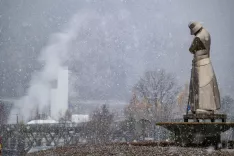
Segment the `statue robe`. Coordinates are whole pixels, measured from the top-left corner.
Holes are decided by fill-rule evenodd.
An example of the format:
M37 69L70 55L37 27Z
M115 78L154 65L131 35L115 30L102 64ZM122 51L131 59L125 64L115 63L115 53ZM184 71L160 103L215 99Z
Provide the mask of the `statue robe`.
M212 111L219 109L220 109L220 95L216 78L211 62L210 57L210 46L211 42L210 38L210 34L203 28L196 36L193 41L189 50L194 56L192 63L191 78L190 80L189 103L191 109L194 113L197 109Z

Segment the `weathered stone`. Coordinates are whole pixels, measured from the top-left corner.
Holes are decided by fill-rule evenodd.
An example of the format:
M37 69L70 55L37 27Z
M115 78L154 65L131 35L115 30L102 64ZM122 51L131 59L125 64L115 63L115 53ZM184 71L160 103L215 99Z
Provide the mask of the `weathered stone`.
M192 23L188 25L191 31L191 35L195 36L189 50L194 56L192 63L191 77L190 81L189 96L189 101L188 101L191 109L193 113L199 113L200 111L205 112L214 111L220 109L220 95L216 78L211 62L210 57L210 50L211 40L209 32L198 22L192 22Z

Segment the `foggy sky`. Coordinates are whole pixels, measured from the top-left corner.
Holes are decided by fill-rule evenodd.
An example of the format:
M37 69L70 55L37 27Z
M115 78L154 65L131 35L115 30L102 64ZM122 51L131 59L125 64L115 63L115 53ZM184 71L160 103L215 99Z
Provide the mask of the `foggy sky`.
M125 94L125 90L130 90L131 86L137 81L144 71L161 68L167 69L166 71L175 73L181 86L189 80L192 56L188 50L193 37L189 35L188 23L192 20L197 20L203 22L204 26L211 34L212 43L211 46L211 57L222 94L230 94L234 93L233 55L234 43L233 37L234 31L232 27L234 23L232 7L234 6L234 1L230 0L152 0L118 0L113 1L101 0L65 0L0 0L0 97L19 97L25 94L30 82L32 74L43 66L37 60L43 47L45 47L51 34L61 31L66 25L71 17L76 14L81 15L86 14L89 16L83 25L84 33L77 34L77 44L71 47L71 55L78 58L71 58L72 66L79 70L81 65L86 67L80 70L78 75L85 75L85 68L91 69L92 63L101 68L95 72L100 72L102 76L106 75L106 70L102 73L102 66L105 66L104 61L98 57L104 58L108 56L114 62L113 66L121 64L119 71L125 71L126 77L126 83L121 83L120 87L111 86L106 92L110 92L113 96L122 92ZM86 80L78 77L75 81L79 84L87 84ZM95 80L94 75L91 75L91 81ZM118 82L121 80L113 79L113 82ZM89 49L92 59L88 54ZM111 70L119 70L116 67ZM100 81L98 86L104 82ZM83 42L88 44L84 46Z

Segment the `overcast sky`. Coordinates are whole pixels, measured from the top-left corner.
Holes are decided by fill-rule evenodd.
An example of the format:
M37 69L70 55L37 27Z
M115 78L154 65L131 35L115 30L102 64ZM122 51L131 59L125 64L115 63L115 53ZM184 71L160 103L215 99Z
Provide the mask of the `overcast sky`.
M89 57L84 54L91 49L91 56L99 56L99 51L102 55L111 56L116 63L115 58L122 58L121 69L126 72L127 82L122 84L128 89L137 81L144 71L149 70L163 68L167 71L175 73L181 85L189 81L192 56L188 50L193 37L189 34L188 23L193 20L201 21L205 27L211 34L212 41L211 48L211 58L222 93L234 94L234 71L233 67L234 31L233 27L234 21L233 0L143 0L79 0L0 0L0 97L18 97L24 95L30 83L32 73L40 69L43 66L37 60L43 48L48 45L49 37L54 33L62 31L73 17L81 18L85 16L82 29L77 34L77 42L81 43L85 42L87 46L77 44L71 46L70 50L72 54L79 53L77 60L84 60L79 64L73 66L87 66L93 62L101 62L91 59L92 62L87 63ZM117 88L112 88L112 95L118 92ZM86 83L85 80L77 79L81 84ZM73 65L75 59L71 58Z

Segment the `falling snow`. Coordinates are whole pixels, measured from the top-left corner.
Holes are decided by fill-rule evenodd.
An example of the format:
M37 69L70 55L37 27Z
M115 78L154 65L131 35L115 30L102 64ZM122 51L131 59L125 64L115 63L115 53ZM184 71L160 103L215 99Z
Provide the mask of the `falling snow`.
M192 39L189 34L188 23L192 20L200 20L210 32L212 37L212 60L221 92L221 112L228 115L227 121L234 121L233 112L234 108L233 49L233 21L232 17L234 1L223 1L215 0L211 1L157 0L142 1L130 0L117 0L113 1L101 0L89 0L83 1L65 0L36 1L24 0L0 0L0 145L9 152L15 151L25 153L39 151L28 155L114 155L118 156L131 155L227 155L234 155L233 150L229 149L216 150L212 147L192 148L172 145L164 147L159 145L139 146L146 141L171 143L175 137L168 131L155 125L156 122L181 121L187 105L188 82L190 74L192 57L188 50ZM224 141L233 140L233 129L221 134Z

